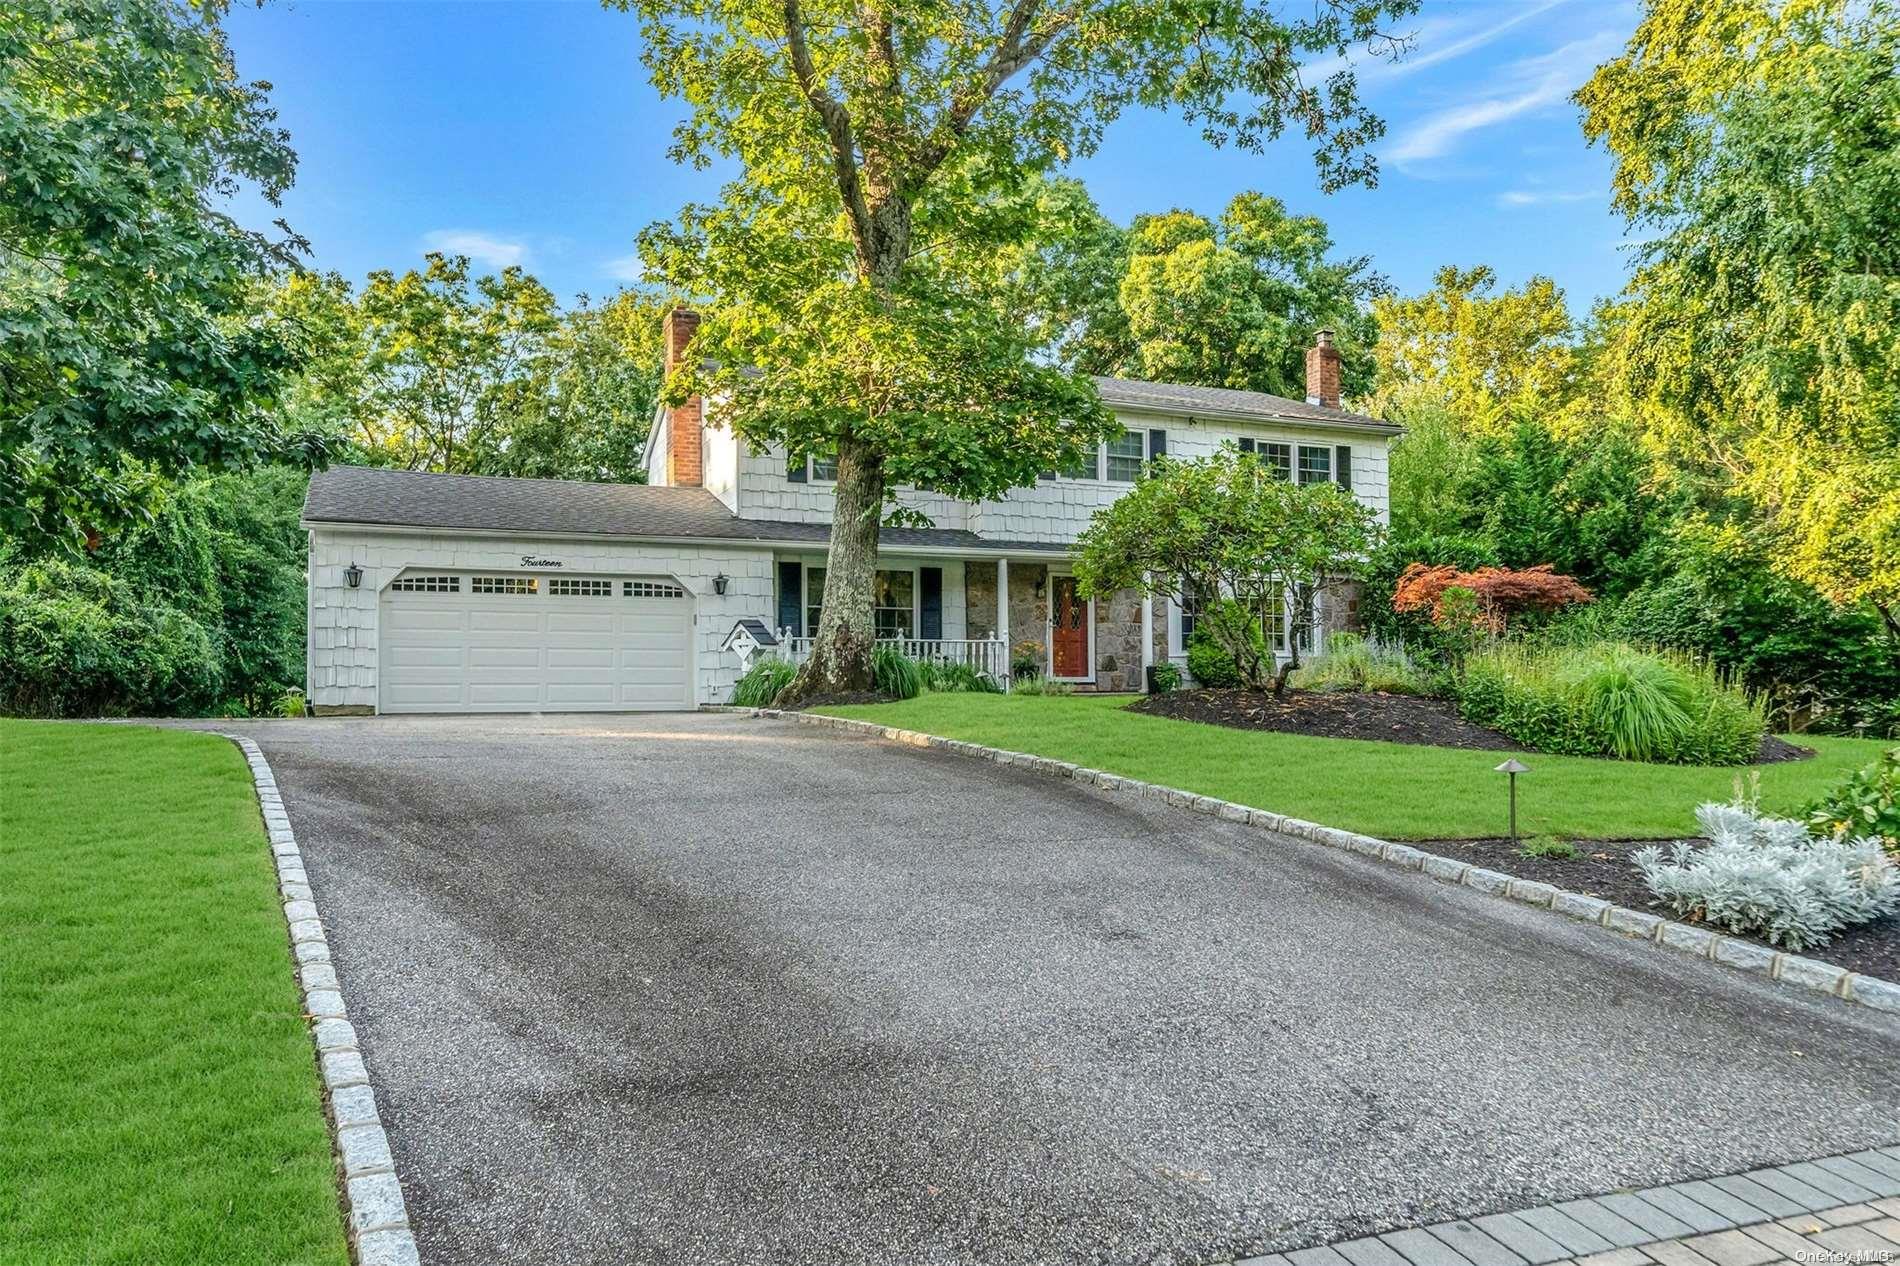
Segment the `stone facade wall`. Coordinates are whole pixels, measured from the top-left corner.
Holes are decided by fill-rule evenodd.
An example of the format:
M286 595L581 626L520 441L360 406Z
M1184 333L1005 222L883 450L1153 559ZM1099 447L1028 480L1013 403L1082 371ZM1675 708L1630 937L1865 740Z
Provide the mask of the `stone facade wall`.
M1011 654L1013 660L1024 651L1030 651L1047 672L1048 656L1048 564L1011 562L1009 569L1009 607ZM1043 587L1043 595L1039 598L1034 590L1039 582Z
M1324 651L1326 638L1336 632L1360 632L1363 628L1360 606L1364 588L1363 583L1358 581L1345 581L1326 587L1319 600L1318 637L1314 652Z
M996 600L997 566L994 561L969 561L964 564L965 626L971 637L983 637L996 632L997 605Z
M1124 589L1094 600L1095 613L1096 689L1104 691L1139 691L1144 687L1141 638L1141 597L1134 589Z

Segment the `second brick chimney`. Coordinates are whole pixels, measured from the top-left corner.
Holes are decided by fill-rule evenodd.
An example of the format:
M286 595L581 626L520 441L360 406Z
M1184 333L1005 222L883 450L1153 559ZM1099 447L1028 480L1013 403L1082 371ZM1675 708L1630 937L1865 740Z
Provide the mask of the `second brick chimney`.
M1334 343L1333 330L1320 328L1317 332L1315 345L1307 350L1305 362L1306 400L1308 404L1332 408L1341 407L1341 356Z
M670 410L667 425L666 483L675 486L702 486L704 477L703 462L703 414L701 397L694 396ZM690 309L676 306L663 317L664 371L669 376L683 360L700 323L700 314Z

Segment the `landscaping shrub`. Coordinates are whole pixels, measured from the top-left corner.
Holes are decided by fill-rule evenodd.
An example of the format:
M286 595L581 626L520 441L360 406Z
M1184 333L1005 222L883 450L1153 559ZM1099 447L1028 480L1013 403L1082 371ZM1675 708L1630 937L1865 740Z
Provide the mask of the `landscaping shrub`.
M1569 840L1555 836L1536 836L1523 841L1518 850L1519 854L1526 858L1567 860L1574 859L1577 855L1578 851L1574 843Z
M1674 763L1722 765L1747 763L1757 756L1766 726L1761 706L1705 663L1610 643L1582 647L1512 642L1472 655L1455 690L1460 710L1469 720L1491 727L1539 751Z
M990 676L963 662L926 659L919 661L924 690L939 693L1000 693L1001 688Z
M0 713L51 717L194 714L211 710L221 698L223 683L220 649L213 633L192 616L170 605L146 599L111 577L78 564L47 560L23 566L0 580Z
M1695 815L1710 844L1700 848L1685 842L1674 844L1667 854L1659 847L1646 848L1631 855L1652 892L1674 912L1734 933L1758 935L1772 944L1795 950L1826 943L1840 928L1862 924L1900 909L1900 869L1873 837L1815 839L1801 821L1762 816L1752 804L1740 802L1728 805L1703 804Z
M1435 693L1434 676L1424 667L1416 663L1402 645L1388 645L1348 632L1336 632L1328 636L1323 654L1294 672L1291 681L1297 688L1312 690L1382 691L1392 693L1423 695Z
M1900 853L1900 746L1885 750L1871 765L1851 775L1805 809L1809 832L1841 840L1851 835L1875 837L1890 853Z
M1156 692L1167 693L1180 689L1183 681L1183 673L1179 666L1170 661L1161 661L1152 666L1153 685Z
M796 667L787 660L773 656L764 656L754 660L735 684L730 701L732 705L744 707L767 707L796 674Z
M918 662L904 655L895 644L880 643L873 650L872 671L874 688L880 693L899 700L915 698L924 689L924 672Z
M1211 637L1197 629L1190 638L1187 650L1187 670L1198 686L1216 689L1240 687L1242 677L1234 656Z

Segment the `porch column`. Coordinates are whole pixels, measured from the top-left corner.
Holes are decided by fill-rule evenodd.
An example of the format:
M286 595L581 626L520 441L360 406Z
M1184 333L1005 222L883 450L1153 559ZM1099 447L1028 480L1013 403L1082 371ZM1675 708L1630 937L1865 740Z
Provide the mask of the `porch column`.
M1149 689L1149 678L1148 669L1153 665L1153 597L1148 588L1151 578L1148 573L1144 573L1142 586L1139 592L1141 607L1141 677L1140 692L1147 693Z
M996 635L1004 645L1005 670L1007 671L1010 653L1009 606L1009 575L1007 558L999 556L997 562L997 604Z

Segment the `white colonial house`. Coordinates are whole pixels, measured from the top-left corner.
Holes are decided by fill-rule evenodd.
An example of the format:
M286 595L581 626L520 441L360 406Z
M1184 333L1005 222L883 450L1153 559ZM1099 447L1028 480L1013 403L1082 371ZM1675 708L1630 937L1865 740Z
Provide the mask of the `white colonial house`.
M313 477L302 520L309 534L308 695L317 712L481 712L686 709L726 701L746 654L804 654L818 615L833 497L827 464L741 443L696 401L659 413L647 447L645 486L449 475L337 466ZM958 658L1003 675L1013 658L1085 690L1143 690L1154 662L1183 659L1192 613L1166 597L1143 603L1132 590L1084 600L1070 571L1071 547L1095 511L1128 490L1153 456L1202 457L1227 442L1257 453L1292 480L1339 482L1385 517L1388 446L1398 427L1339 408L1339 354L1324 331L1307 356L1308 399L1108 378L1095 380L1100 396L1126 427L1080 468L976 505L900 490L900 501L927 514L934 527L884 530L872 612L880 636L903 640L912 654ZM698 318L683 309L668 316L669 361L685 349ZM1350 622L1346 599L1321 614L1328 628Z

